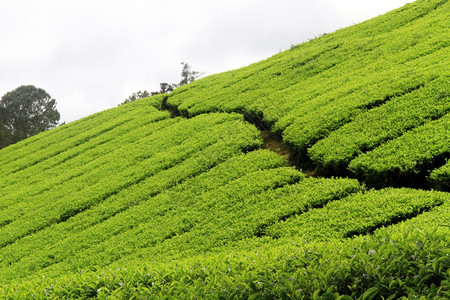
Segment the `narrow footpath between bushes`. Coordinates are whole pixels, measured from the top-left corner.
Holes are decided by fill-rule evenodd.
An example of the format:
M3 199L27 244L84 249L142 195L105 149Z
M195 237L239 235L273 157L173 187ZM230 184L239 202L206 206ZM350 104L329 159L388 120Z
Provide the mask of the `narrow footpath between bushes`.
M362 184L368 184L348 172L345 172L341 174L334 174L320 168L322 167L316 165L304 155L300 155L301 159L295 155L295 150L291 149L288 144L285 143L280 135L273 132L265 126L261 127L264 122L261 120L256 120L244 117L247 122L255 126L260 132L263 143L261 147L263 149L267 149L285 158L288 163L288 166L292 166L306 175L306 177L322 177L326 178L337 177L345 177L358 179ZM417 189L429 190L431 189L424 176L423 180L416 181L412 186L402 182L397 186L384 186L387 187L407 187ZM182 116L177 107L172 106L167 104L167 96L163 101L161 109L170 113L171 118L180 117L184 117L188 118L191 116ZM235 112L239 114L243 112Z
M246 118L246 121L257 127L261 134L261 137L263 141L261 148L269 150L276 153L286 159L288 166L292 166L302 172L308 177L330 177L322 174L318 171L319 169L310 162L300 166L298 163L296 163L289 147L283 140L281 136L277 134L272 132L266 128L261 128L262 121L257 121L253 122ZM163 102L161 109L170 113L171 118L179 117L183 117L177 108L167 104L167 97Z

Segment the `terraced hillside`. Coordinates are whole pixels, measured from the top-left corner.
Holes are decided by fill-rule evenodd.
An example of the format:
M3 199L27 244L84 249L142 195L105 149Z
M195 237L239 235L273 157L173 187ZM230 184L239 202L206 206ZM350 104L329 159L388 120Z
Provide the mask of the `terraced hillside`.
M435 0L421 0L369 21L320 37L248 67L207 77L166 94L135 101L56 128L0 150L0 297L9 298L181 298L249 298L256 299L291 298L340 299L351 298L450 297L450 162L450 93L449 36L450 2Z
M209 77L179 89L169 96L167 104L177 108L183 116L192 116L207 112L219 111L243 113L250 122L279 133L294 152L293 162L303 167L310 167L306 162L311 162L326 174L351 175L377 186L388 186L402 184L416 185L426 181L431 171L445 163L450 151L448 122L444 118L450 109L449 98L449 31L448 20L450 15L447 1L421 1L366 22L305 43L258 63L245 68ZM434 141L420 138L428 130L434 137ZM411 142L420 148L415 152L408 152ZM418 134L410 133L409 139L402 136L413 129L418 130ZM438 180L433 182L434 186L446 185ZM436 121L432 126L421 128L431 121ZM436 144L436 149L427 149L432 144ZM397 138L404 139L396 145Z

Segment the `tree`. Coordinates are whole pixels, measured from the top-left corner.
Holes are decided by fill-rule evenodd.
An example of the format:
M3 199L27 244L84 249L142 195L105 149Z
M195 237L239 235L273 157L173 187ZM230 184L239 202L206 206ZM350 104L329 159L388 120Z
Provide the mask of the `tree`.
M194 81L201 75L200 72L192 71L188 63L182 62L183 67L181 74L181 81L177 84L171 84L164 82L160 84L160 91L155 91L150 93L145 90L134 93L124 100L120 105L122 105L138 99L144 98L158 94L170 93L176 88L183 85L190 83Z
M9 131L7 131L6 127L1 124L0 125L0 149L1 149L11 144L12 143L11 139L11 135Z
M165 93L169 93L171 92L177 87L176 84L162 83L160 83L160 91L156 92L153 92L152 95L156 94Z
M43 89L37 88L32 85L25 85L5 94L0 101L0 148L32 136L38 133L49 129L58 125L60 115L56 108L56 101Z
M148 91L144 90L145 91L139 91L134 93L124 100L125 101L120 104L125 104L133 101L138 99L145 98L151 96L151 95Z
M183 62L181 63L183 66L181 74L182 78L179 84L179 86L181 86L192 82L196 80L200 75L200 73L196 71L192 71L191 68L188 63Z

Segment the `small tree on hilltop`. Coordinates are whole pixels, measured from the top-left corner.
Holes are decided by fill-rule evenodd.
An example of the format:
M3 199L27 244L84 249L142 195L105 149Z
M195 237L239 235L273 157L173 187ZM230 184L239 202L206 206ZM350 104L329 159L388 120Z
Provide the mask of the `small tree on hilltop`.
M182 69L181 76L182 78L179 84L179 86L181 86L192 82L196 80L200 75L200 73L196 71L192 71L191 68L188 63L182 62L183 67Z
M149 92L145 90L134 93L124 100L120 105L126 104L135 100L144 98L158 94L170 93L176 88L183 85L190 83L196 80L200 76L200 72L192 71L188 63L182 62L183 66L181 74L181 81L177 84L171 84L164 82L160 84L160 91Z
M171 92L177 87L176 84L162 83L160 83L160 91L156 92L153 92L152 95L156 94L169 93Z
M138 99L145 98L151 96L151 95L148 91L144 90L145 91L139 91L134 93L124 100L125 101L120 104L125 104L133 101Z

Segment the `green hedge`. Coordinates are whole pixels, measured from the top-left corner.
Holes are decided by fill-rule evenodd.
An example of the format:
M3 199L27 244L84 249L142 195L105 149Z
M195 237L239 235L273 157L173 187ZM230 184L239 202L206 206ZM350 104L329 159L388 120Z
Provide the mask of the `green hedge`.
M378 186L395 185L401 183L407 183L412 184L423 179L430 169L433 169L435 161L439 158L449 157L450 149L450 140L449 136L450 128L450 114L447 114L439 119L428 123L406 133L400 137L390 141L371 151L361 155L350 162L349 168L357 176L373 186Z
M333 169L336 173L343 168L346 168L350 161L359 154L373 149L386 141L396 138L403 134L407 131L439 117L450 111L450 101L449 97L450 85L448 78L440 78L428 83L425 86L399 97L393 98L383 105L356 116L354 120L333 132L326 138L318 142L308 150L309 155L314 162L326 169Z
M56 278L41 278L0 287L0 296L16 298L82 298L95 297L103 300L109 297L121 299L140 298L178 298L182 299L201 298L227 299L236 298L242 299L281 298L310 299L365 299L386 298L390 299L422 297L444 299L450 295L448 271L450 267L448 226L450 219L448 214L449 202L408 221L399 224L376 230L373 235L356 237L352 239L342 240L333 239L326 242L305 243L289 239L279 246L265 246L249 251L234 251L230 253L225 252L213 255L203 255L189 259L162 264L139 264L127 267L84 270L75 274L69 274Z

